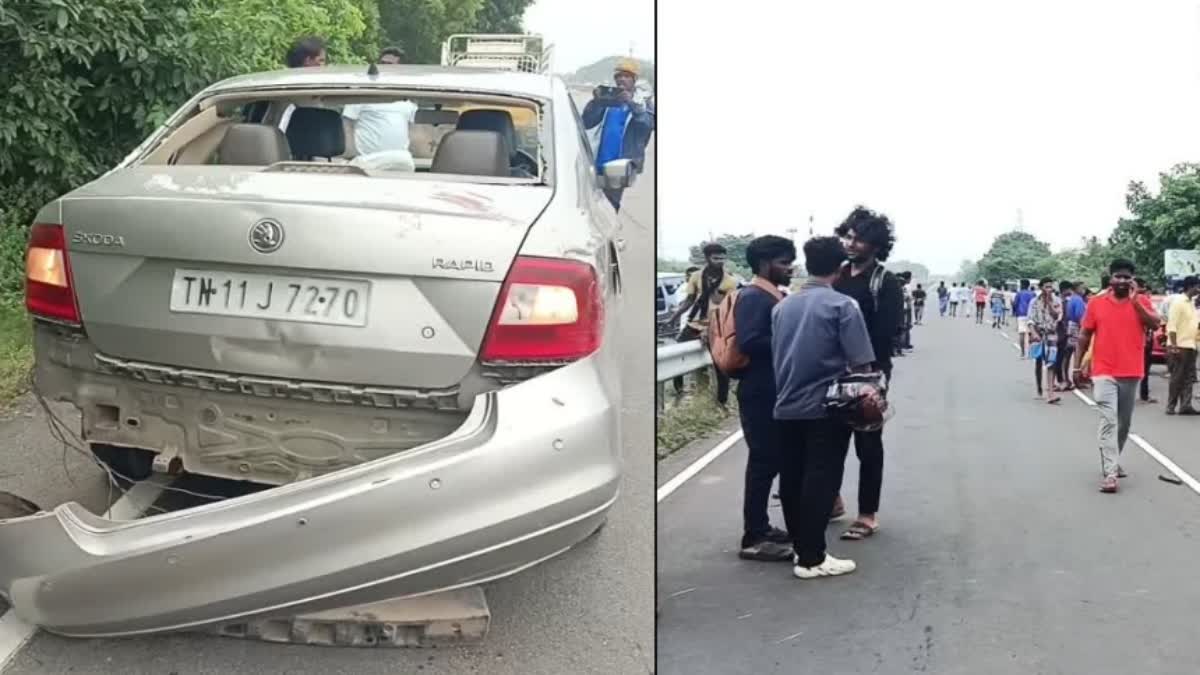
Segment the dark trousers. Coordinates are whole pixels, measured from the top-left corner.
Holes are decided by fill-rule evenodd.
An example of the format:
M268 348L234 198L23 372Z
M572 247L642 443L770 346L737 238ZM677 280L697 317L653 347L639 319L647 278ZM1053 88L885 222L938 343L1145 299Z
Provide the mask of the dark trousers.
M867 432L853 432L855 452L860 464L858 491L858 513L863 514L876 514L880 506L884 458L882 430Z
M1151 365L1152 349L1152 343L1147 339L1144 349L1144 375L1140 384L1140 397L1143 402L1150 400L1149 378Z
M719 404L723 405L727 404L730 385L730 378L718 369L714 367L717 384L716 399ZM695 329L690 326L685 326L680 332L676 341L680 343L694 341L700 339L700 333ZM673 379L673 385L676 393L681 393L684 385L684 379L682 376Z
M614 208L615 210L619 212L623 194L623 190L619 189L614 190L604 189L603 192Z
M741 426L748 449L743 505L744 531L741 544L743 548L754 545L764 539L771 527L768 513L769 497L774 480L780 472L780 443L779 424L774 418L774 401L751 397L738 396Z
M825 533L832 505L842 479L851 432L848 426L830 419L813 420L789 420L780 422L781 444L780 498L787 528L792 537L798 564L807 567L818 565L824 561L826 548Z
M1170 355L1168 360L1170 374L1167 410L1175 410L1177 405L1183 410L1194 409L1193 393L1196 376L1197 353L1196 349L1180 349L1176 354Z
M1057 355L1057 359L1054 365L1055 376L1060 386L1066 386L1071 384L1070 370L1074 349L1067 340L1064 339L1059 342L1060 347Z
M858 488L858 514L877 514L880 507L884 460L884 451L882 439L882 430L867 432L853 432L855 452L860 464ZM892 378L893 369L890 364L881 368L887 377L889 390L893 387Z

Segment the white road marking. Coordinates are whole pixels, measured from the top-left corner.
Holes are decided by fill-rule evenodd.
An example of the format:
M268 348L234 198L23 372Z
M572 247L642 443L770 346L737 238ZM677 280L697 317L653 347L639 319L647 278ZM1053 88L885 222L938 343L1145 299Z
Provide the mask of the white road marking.
M659 503L711 463L731 447L743 439L744 432L740 429L726 438L711 450L673 477L656 491L656 503Z
M106 516L113 520L135 520L143 510L155 502L170 478L157 476L153 479L139 482L112 504ZM0 618L0 672L3 672L15 655L26 645L36 632L37 627L27 623L18 618L15 611L10 607Z
M798 633L794 634L776 641L775 640L775 644L780 644L791 640L803 635L803 631Z
M1071 391L1087 405L1093 407L1097 404L1085 394L1083 394L1079 389L1074 389Z
M1200 494L1200 482L1185 471L1164 454L1139 435L1135 433L1130 433L1128 438L1166 469L1186 484L1197 493ZM1072 391L1083 402L1090 407L1095 407L1096 402L1077 389Z
M689 588L672 594L667 597L669 598L673 598L677 597L693 592L698 589L694 588Z

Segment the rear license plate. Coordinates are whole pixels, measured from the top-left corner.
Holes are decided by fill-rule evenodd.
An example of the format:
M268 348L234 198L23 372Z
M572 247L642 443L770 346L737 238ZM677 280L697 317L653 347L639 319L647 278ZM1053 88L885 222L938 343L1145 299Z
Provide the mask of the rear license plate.
M366 326L370 282L354 280L254 274L178 269L175 273L171 291L170 311L180 313L191 313L350 326Z

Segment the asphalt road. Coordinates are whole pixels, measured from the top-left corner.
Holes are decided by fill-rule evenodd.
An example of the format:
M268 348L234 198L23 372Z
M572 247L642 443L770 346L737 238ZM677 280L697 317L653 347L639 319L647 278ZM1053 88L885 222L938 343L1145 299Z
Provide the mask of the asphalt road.
M661 674L794 673L1090 673L1195 673L1196 560L1200 558L1200 497L1191 489L1157 480L1166 470L1131 441L1122 462L1129 473L1118 495L1100 495L1095 412L1073 395L1056 408L1032 400L1032 365L1019 359L1010 342L988 328L934 317L913 334L917 352L896 362L897 415L885 431L886 462L880 533L861 543L835 541L849 519L829 528L831 553L857 560L860 569L847 577L806 581L795 580L787 563L750 563L737 559L745 446L740 442L658 505L658 571L662 614L658 622L658 667ZM1192 475L1200 474L1195 442L1200 425L1195 419L1164 417L1161 405L1137 408L1132 430ZM708 448L701 447L660 466L659 484ZM849 458L843 491L853 512L858 463ZM1154 380L1155 393L1165 399L1165 379ZM771 508L773 523L783 526L777 501Z
M654 205L654 164L652 144L645 173L624 199L622 217L627 247L623 255L625 298L620 320L624 358L622 442L626 456L620 497L601 533L558 558L486 587L493 622L488 640L477 646L439 650L347 649L276 645L188 634L115 640L75 640L38 632L4 669L4 675L67 673L183 675L257 673L370 675L388 673L456 674L643 673L653 672L653 471L653 425L652 292ZM101 511L109 497L103 476L74 453L63 454L62 447L48 433L44 417L32 401L24 401L0 426L6 446L0 453L0 489L12 490L46 508L73 499L94 510Z

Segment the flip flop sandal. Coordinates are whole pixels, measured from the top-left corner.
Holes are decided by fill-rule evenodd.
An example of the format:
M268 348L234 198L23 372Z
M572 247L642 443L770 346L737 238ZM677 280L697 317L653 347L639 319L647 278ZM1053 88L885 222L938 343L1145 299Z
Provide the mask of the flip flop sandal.
M844 507L841 507L836 509L831 512L829 520L832 521L836 520L842 517L847 513Z
M854 521L849 527L841 536L840 539L851 541L860 541L870 537L878 531L878 526L873 527L859 521Z
M1062 398L1060 396L1056 396L1046 401L1047 404L1057 404L1061 402Z

